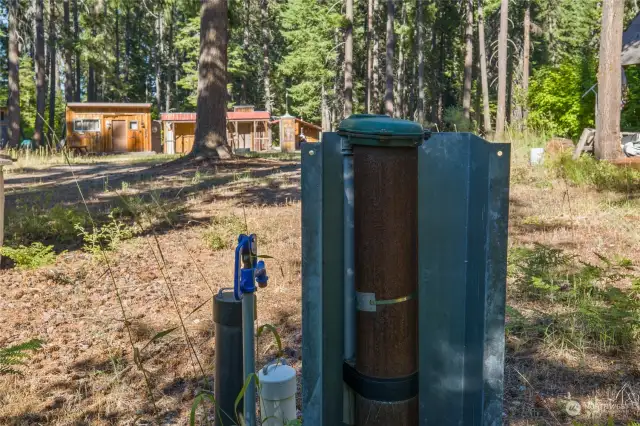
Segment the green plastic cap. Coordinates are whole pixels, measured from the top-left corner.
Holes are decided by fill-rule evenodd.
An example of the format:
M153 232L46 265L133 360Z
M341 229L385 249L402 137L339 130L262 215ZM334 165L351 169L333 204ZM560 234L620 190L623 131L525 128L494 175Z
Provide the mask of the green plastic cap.
M356 145L364 145L386 147L415 147L422 143L423 137L423 127L419 124L408 120L394 119L384 115L355 114L347 118L341 122L338 128L338 134L349 139L350 143Z

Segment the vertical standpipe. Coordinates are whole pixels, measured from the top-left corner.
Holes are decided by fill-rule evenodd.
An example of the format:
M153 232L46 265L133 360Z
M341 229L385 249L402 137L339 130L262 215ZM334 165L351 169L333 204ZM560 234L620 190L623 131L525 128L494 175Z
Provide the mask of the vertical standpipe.
M223 289L214 297L213 308L213 315L215 327L215 393L218 411L215 420L215 426L222 426L235 423L238 417L235 411L235 400L242 390L243 384L243 370L242 355L243 351L242 328L242 302L234 299L233 289ZM238 406L239 411L243 406L242 401Z
M417 348L417 292L418 278L417 203L418 145L422 142L423 132L420 124L402 120L393 120L386 116L354 115L341 123L338 133L353 146L354 234L355 293L356 299L356 351L355 364L346 362L344 368L345 380L356 393L356 426L392 425L417 425L417 373L418 369Z
M255 348L254 331L255 311L256 295L252 292L248 292L243 295L242 304L242 320L244 325L243 340L243 348L244 346L243 357L244 373L245 381L249 379L250 375L255 374L255 359L254 352ZM256 394L255 379L251 379L245 391L244 406L244 414L245 424L249 426L256 426L255 396Z

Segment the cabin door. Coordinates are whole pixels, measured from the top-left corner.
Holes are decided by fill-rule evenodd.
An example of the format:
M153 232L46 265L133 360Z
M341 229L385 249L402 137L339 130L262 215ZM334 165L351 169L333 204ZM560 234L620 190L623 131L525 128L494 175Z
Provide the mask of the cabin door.
M125 120L113 120L112 123L112 137L113 151L123 152L127 152L127 129Z

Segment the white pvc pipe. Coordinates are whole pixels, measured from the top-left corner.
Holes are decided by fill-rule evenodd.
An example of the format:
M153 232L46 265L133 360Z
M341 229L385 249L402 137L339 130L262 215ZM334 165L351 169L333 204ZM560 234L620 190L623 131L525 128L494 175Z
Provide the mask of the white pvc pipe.
M295 369L287 365L279 364L271 364L260 370L258 374L260 385L260 401L262 426L279 426L286 425L290 420L295 420L297 416L296 405L296 396L297 386Z

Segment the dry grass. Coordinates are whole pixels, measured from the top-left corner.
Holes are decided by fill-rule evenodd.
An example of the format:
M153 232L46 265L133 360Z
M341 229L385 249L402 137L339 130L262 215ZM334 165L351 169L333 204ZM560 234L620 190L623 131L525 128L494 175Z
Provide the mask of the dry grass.
M22 173L34 170L40 170L49 168L53 166L64 166L70 163L76 165L89 165L99 163L118 164L116 163L137 164L160 164L181 157L181 154L152 154L144 153L138 154L106 155L78 155L71 151L66 153L58 152L52 152L44 147L33 151L12 149L8 150L0 150L0 154L10 158L14 161L12 165L4 167L7 173Z
M259 292L258 324L272 323L281 334L286 357L295 368L301 369L300 217L299 168L295 163L276 159L242 159L207 167L183 165L180 169L162 169L151 177L116 176L101 165L81 165L84 177L107 176L110 184L87 187L88 201L93 212L104 212L126 195L162 218L164 209L178 208L169 221L161 219L108 254L130 324L134 344L141 349L156 333L179 325L178 314L168 289L172 289L196 354L207 375L211 375L215 353L210 298L217 289L231 286L233 254L226 239L241 226L258 235L260 252L277 258L268 261L270 286ZM207 385L180 329L149 345L142 353L143 366L147 370L157 408L155 417L141 372L134 363L132 350L104 260L73 248L50 266L28 271L10 269L0 270L0 347L37 337L46 341L45 348L33 357L24 377L0 377L0 424L129 424L149 422L186 425L188 409L197 391ZM510 425L606 424L610 417L619 425L640 418L640 370L635 349L615 350L606 354L588 347L578 348L562 346L543 336L524 337L509 334L505 381L505 420ZM540 144L535 140L528 145L514 146L517 160L512 173L510 241L511 248L544 244L580 256L581 261L597 263L600 255L640 265L640 233L637 229L640 203L636 193L605 191L571 185L547 167L531 168L524 163L528 146ZM77 200L71 176L63 175L65 190L53 191L61 180L30 183L31 174L9 175L9 207L14 205L13 197L24 197L38 191L53 194L46 205ZM567 306L521 297L510 280L508 306L533 319L542 311L562 312ZM277 352L271 337L266 334L259 339L260 364L269 360ZM582 414L570 419L563 411L568 400L578 400ZM221 234L225 244L211 246L210 233ZM152 253L158 254L158 244L167 264L159 265ZM159 209L151 200L152 194L166 207ZM123 162L137 174L139 169Z

